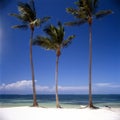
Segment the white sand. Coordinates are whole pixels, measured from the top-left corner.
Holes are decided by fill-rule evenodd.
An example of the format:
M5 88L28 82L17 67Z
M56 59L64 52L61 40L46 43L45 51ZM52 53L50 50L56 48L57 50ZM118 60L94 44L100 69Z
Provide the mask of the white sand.
M0 120L120 120L120 108L115 109L103 108L94 110L92 109L87 108L83 109L68 109L62 108L64 109L48 108L43 108L37 107L39 108L31 107L14 107L12 108L0 108Z

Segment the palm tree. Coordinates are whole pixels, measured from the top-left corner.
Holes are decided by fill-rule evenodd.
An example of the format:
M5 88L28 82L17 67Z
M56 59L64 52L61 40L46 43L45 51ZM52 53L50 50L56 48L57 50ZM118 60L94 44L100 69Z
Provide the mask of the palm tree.
M77 5L77 9L71 8L67 8L66 11L74 16L77 19L74 21L65 23L65 25L71 26L78 25L76 26L86 23L88 23L89 27L89 102L88 106L91 108L94 108L92 101L92 27L93 19L96 18L100 18L112 13L112 11L110 10L105 10L97 11L98 4L98 0L78 0L78 1L74 3Z
M61 23L62 22L58 22L58 27L56 27L52 25L51 25L44 29L45 32L48 36L49 37L37 36L33 42L33 45L38 45L45 48L45 49L50 50L54 50L56 53L56 66L55 79L56 95L56 106L57 108L61 108L60 103L59 105L58 90L58 70L59 58L61 54L61 49L66 47L70 44L72 40L75 36L74 35L70 36L66 39L64 41L64 34L65 36L64 28Z
M34 0L30 0L30 2L28 3L19 2L18 5L18 9L19 13L18 14L14 13L10 14L10 15L15 17L21 20L22 22L22 24L20 25L16 25L11 27L14 28L20 28L25 29L29 27L31 31L30 40L30 62L32 75L32 79L33 95L33 106L38 106L37 100L36 97L36 92L35 83L34 68L33 62L32 51L32 42L33 38L34 28L41 25L43 23L47 21L50 17L45 17L41 19L36 18L36 12L34 2Z

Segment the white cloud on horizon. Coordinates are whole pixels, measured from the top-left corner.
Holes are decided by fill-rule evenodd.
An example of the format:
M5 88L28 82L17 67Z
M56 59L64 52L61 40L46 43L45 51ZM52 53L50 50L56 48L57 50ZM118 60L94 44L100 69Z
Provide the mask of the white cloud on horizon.
M21 94L32 93L32 81L30 80L20 80L22 81L18 81L14 83L6 84L2 83L4 84L0 85L0 93L6 93L19 94L19 93ZM62 93L88 93L88 87L87 85L85 86L58 86L59 92ZM116 90L120 88L120 85L119 84L105 83L97 83L93 85L93 87L95 94L98 90L101 91L105 91L103 90L107 91L108 88L108 90L112 89L111 90L113 89ZM51 87L47 86L43 86L36 84L36 89L37 93L55 93L55 86ZM37 80L36 81L37 83Z
M22 81L18 81L14 83L6 84L2 83L4 84L0 85L0 91L5 92L11 93L12 92L13 93L20 92L24 93L22 92L32 92L32 81L30 80L20 80ZM48 86L44 86L36 85L37 92L38 91L45 91L49 90L49 87ZM34 81L37 82L37 80Z
M11 92L13 93L16 92L14 93L19 92L17 93L22 92L23 94L24 90L26 93L26 91L28 92L32 92L32 81L30 80L20 80L22 81L18 81L14 83L6 84L2 83L4 84L0 85L0 91L5 92L11 93ZM78 86L80 87L76 86L58 86L59 92L69 92L73 91L71 92L80 91L87 91L88 89L88 87L86 86ZM36 90L37 92L41 92L54 93L55 91L55 86L51 87L47 86L43 86L39 85L36 84ZM37 83L37 80L36 81Z
M120 88L120 84L107 83L96 83L95 86L99 87L103 87L116 88Z
M4 84L0 85L0 90L3 89L7 90L14 89L20 89L29 88L32 84L31 80L21 80L23 81L18 81L14 83L6 84L2 83Z
M96 83L95 85L99 87L105 87L110 86L110 83Z
M68 91L72 90L73 91L84 91L88 90L88 86L78 86L80 87L76 86L58 86L59 91Z

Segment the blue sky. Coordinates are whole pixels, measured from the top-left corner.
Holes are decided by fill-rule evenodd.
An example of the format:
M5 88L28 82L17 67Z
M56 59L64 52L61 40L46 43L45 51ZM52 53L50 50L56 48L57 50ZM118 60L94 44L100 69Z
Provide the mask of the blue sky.
M17 0L12 0L5 6L0 8L0 93L19 94L25 94L32 93L31 82L31 74L29 58L29 43L30 33L29 29L27 30L23 30L11 29L12 25L20 24L21 22L15 18L8 15L10 13L17 13ZM94 94L120 94L120 22L120 2L117 0L100 0L99 3L99 9L111 9L114 13L101 19L94 21L92 29L93 29L93 60L92 69L93 91ZM83 25L78 27L65 27L65 38L70 35L75 34L76 36L71 45L66 48L62 50L62 55L60 56L59 69L59 93L88 94L88 74L89 52L89 43L88 24ZM37 46L33 46L33 51L34 63L37 94L50 94L55 92L55 82L54 78L55 68L55 63L56 57L54 51L47 51ZM73 16L65 12L65 8L70 7L76 7L73 3L77 0L35 0L35 4L38 17L51 16L51 20L39 28L36 28L34 36L39 35L45 35L42 30L46 25L51 24L57 25L57 21L65 22L74 20ZM24 2L28 2L30 0L20 0ZM117 1L119 4L116 4Z

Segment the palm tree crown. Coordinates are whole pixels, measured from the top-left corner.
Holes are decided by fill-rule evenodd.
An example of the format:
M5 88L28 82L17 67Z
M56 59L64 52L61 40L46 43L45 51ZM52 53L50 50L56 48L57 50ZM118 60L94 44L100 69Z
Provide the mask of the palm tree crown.
M29 25L30 29L34 29L35 25L36 27L41 25L41 24L45 22L49 19L51 18L49 17L45 17L41 18L41 19L36 17L36 12L34 4L34 1L32 0L30 0L30 3L26 3L20 2L18 4L18 9L19 13L18 14L14 13L11 13L10 15L15 17L22 21L22 24L20 25L11 26L14 28L28 28Z
M71 8L67 8L66 11L71 14L76 18L78 19L72 22L68 22L64 24L71 26L74 25L79 25L83 24L87 22L90 24L92 24L92 19L97 18L97 19L105 16L112 13L112 11L110 10L105 10L97 11L98 5L98 0L78 0L78 1L74 3L77 5L77 9Z
M64 28L60 22L58 22L58 27L56 27L52 25L51 25L44 29L45 32L48 36L49 37L37 36L33 42L33 45L41 45L39 46L43 47L48 50L54 50L56 51L56 55L60 56L61 52L61 49L68 46L71 42L72 40L75 36L75 35L70 36L66 39L64 41L64 34L65 36Z

